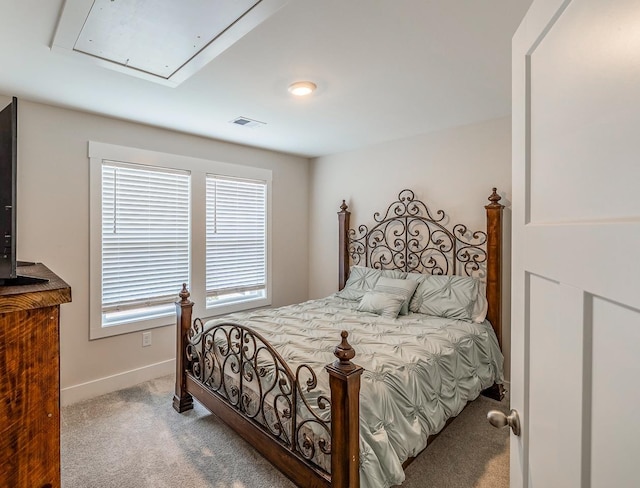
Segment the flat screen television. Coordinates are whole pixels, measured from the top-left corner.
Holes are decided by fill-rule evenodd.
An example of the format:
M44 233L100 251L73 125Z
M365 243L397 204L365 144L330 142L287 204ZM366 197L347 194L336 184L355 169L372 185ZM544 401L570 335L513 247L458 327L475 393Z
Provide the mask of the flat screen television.
M17 215L16 209L17 197L17 145L18 101L14 96L12 102L0 112L0 237L2 245L0 256L0 286L14 286L41 283L49 280L26 276L19 276L17 272L17 266L27 266L34 263L18 262L16 253Z

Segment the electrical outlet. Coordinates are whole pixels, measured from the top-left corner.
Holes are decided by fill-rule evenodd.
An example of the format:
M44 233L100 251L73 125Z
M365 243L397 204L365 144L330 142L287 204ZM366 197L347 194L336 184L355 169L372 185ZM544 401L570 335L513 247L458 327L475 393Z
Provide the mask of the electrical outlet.
M148 331L142 333L142 347L144 347L151 346L152 342L152 336L150 331Z

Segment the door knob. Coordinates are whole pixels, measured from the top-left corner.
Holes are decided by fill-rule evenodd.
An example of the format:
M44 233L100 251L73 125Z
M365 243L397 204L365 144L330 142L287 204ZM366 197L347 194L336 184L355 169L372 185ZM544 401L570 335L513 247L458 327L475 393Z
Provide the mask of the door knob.
M519 416L517 411L512 409L509 415L505 415L502 411L496 410L492 410L488 412L487 417L490 424L497 428L502 428L506 426L510 426L514 435L519 436L521 433L521 426Z

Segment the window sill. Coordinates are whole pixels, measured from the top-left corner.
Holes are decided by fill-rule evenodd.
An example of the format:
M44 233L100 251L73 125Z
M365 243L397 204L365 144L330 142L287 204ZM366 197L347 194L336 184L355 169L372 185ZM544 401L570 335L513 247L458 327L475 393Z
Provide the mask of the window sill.
M130 322L107 326L102 326L101 320L97 322L97 326L92 324L90 328L90 341L136 332L162 327L176 325L176 317L175 312L167 315L150 319L144 319Z
M266 307L271 305L271 298L258 298L256 299L248 300L229 304L225 304L206 307L206 313L210 316L215 317L231 313L245 311Z

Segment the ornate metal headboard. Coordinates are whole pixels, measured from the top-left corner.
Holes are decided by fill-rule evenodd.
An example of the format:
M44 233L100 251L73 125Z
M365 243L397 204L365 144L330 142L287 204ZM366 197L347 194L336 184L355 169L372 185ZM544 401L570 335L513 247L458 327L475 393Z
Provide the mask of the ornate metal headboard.
M384 214L377 212L373 215L374 224L370 227L361 224L355 229L349 229L350 213L344 199L339 214L339 289L343 288L348 276L349 264L359 265L381 269L397 269L408 272L442 275L462 275L480 278L487 283L488 316L501 345L501 260L502 212L503 206L499 202L501 198L495 188L489 198L490 204L485 206L487 213L487 230L470 232L464 224L447 225L448 219L444 211L432 212L424 202L415 199L414 191L406 189L399 193L398 200L390 204Z

